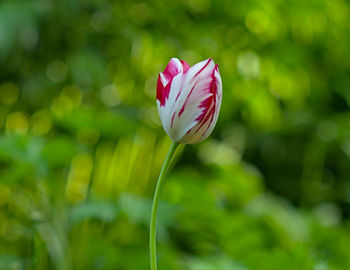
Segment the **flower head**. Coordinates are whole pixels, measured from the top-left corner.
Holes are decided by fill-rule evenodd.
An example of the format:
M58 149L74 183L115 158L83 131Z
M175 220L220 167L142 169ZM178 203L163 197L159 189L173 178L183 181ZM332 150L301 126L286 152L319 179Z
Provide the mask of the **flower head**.
M164 71L159 74L157 85L157 105L162 124L166 132L174 142L185 143L197 143L202 141L208 137L212 131L216 123L221 105L222 95L222 82L218 67L211 58L198 63L191 67L184 61L172 58L169 62Z

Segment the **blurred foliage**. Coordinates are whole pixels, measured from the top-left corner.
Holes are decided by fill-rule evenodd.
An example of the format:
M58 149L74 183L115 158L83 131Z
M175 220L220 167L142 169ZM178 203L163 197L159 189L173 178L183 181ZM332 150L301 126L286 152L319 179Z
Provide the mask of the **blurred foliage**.
M156 0L137 1L37 0L1 0L0 8L0 270L39 269L122 269L131 270L148 269L148 227L151 200L157 176L170 143L161 126L155 104L156 77L172 56L194 64L211 56L219 66L223 80L224 94L220 118L213 134L205 143L180 148L164 188L159 218L158 251L160 269L223 270L267 269L304 270L350 269L350 159L350 3L345 0L273 0L269 1L193 0L168 1Z

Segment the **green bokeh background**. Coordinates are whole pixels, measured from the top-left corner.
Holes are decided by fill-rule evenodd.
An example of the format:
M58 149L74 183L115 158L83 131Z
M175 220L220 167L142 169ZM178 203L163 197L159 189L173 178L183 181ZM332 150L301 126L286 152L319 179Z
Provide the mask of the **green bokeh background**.
M0 5L0 269L77 270L103 269L120 270L148 269L148 228L151 200L159 170L171 142L162 129L155 103L156 79L171 57L183 59L192 65L211 56L219 66L223 82L223 102L217 126L209 139L202 143L179 148L163 190L158 225L158 248L159 270L307 270L350 269L350 3L345 0L242 0L116 1L70 0L1 0Z

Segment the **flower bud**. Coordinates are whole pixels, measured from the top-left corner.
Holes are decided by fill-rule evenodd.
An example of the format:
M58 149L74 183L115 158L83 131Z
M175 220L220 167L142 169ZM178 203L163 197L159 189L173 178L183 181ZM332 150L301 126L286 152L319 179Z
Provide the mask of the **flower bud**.
M164 71L159 74L157 85L157 105L162 124L166 132L171 138L175 142L188 144L201 142L209 136L216 124L221 104L222 96L222 82L218 67L212 59L202 61L191 67L184 61L172 58L166 67Z

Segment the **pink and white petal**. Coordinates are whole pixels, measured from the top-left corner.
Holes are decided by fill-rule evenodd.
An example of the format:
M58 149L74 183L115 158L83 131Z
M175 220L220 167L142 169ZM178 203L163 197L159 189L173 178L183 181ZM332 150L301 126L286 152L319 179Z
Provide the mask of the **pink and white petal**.
M198 143L206 139L212 132L216 124L218 117L218 113L220 109L221 101L216 105L216 110L214 114L214 115L210 116L213 117L203 125L197 132L198 136L196 139L196 141L191 140L193 141L190 143Z
M205 139L204 135L208 132L208 136L209 135L211 131L209 133L208 130L212 130L211 127L214 128L216 120L217 112L216 113L217 107L217 99L216 95L213 95L209 97L203 102L206 103L208 107L203 107L199 106L202 108L202 112L200 116L196 118L196 124L189 130L188 131L182 139L181 141L184 143L196 143L201 141Z
M184 60L180 60L181 64L182 62L183 68L183 73L185 73L189 70L187 69L190 69L190 65L185 61Z
M184 65L181 61L176 58L172 58L169 62L164 71L159 74L157 84L157 100L159 100L161 105L164 106L166 99L168 98L170 89L166 87L171 80L177 75L180 73L183 73L184 68L183 65Z
M182 79L183 75L184 74L180 73L173 77L172 79L165 88L165 90L163 90L168 92L168 97L165 101L163 105L160 100L157 99L157 104L158 110L161 120L163 126L168 135L172 138L171 134L172 122L174 117L173 117L176 105L175 101L178 94L180 90L182 83Z
M193 66L187 71L181 93L181 96L179 97L181 109L182 111L186 107L187 103L191 102L191 97L195 97L198 95L204 95L210 92L210 86L213 69L216 67L212 59L208 59Z
M182 72L183 72L183 64L180 60L176 58L172 58L169 62L164 71L160 73L160 78L163 85L165 87L168 82L176 75Z
M217 64L215 70L214 75L217 82L217 93L218 97L220 100L221 102L222 96L222 81L219 71L218 65Z
M177 125L182 125L185 132L182 136L182 142L192 143L195 140L200 139L200 137L207 133L213 122L216 122L215 117L217 118L218 111L220 107L221 101L222 89L221 78L216 64L209 74L204 68L198 76L200 79L193 87L178 114L179 118L175 120Z
M181 140L182 143L191 144L200 142L205 139L203 135L206 133L211 126L212 121L206 121L208 122L204 122L202 126L198 129L197 126L193 127Z
M190 68L187 72L187 80L193 80L197 79L199 75L203 77L204 76L210 74L211 72L215 67L214 61L210 58L196 64Z
M203 122L207 121L211 118L214 114L218 114L217 105L218 107L218 104L220 109L222 94L222 84L221 77L218 70L218 65L216 65L213 71L211 76L212 80L210 86L210 91L213 95L202 101L201 105L200 103L200 108L203 108L201 115L196 119L201 126L203 125Z
M200 139L196 142L200 142L207 138L211 133L216 125L221 105L222 99L222 83L220 75L217 68L217 70L215 72L215 76L217 80L216 79L217 87L216 100L215 107L215 111L213 115L213 119L210 121L210 125L207 129L202 135Z
M178 110L174 110L174 112L172 116L173 118L172 120L171 137L175 139L175 141L179 141L185 136L187 132L193 128L197 123L198 122L196 119L201 113L201 109L199 108L201 99L197 99L199 100L197 102L193 102L188 104L185 111L181 114L181 117L177 116L179 115L179 111Z
M174 136L175 137L179 139L183 138L189 131L197 125L199 121L198 120L199 116L203 113L204 108L201 108L201 103L212 95L214 95L210 93L205 95L199 95L195 92L192 97L190 102L187 103L186 108L186 109L182 111L181 115L180 116L179 110L176 110L174 119L173 120L173 126L178 127Z

